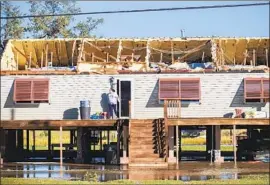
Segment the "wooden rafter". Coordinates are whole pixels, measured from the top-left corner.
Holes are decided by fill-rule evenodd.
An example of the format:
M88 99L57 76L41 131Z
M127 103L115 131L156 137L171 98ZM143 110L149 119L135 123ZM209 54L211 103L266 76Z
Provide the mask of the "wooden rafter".
M150 47L150 42L148 39L146 46L146 54L145 59L146 71L149 71L150 67L149 69L149 65L150 61L149 60L151 55L151 51L149 45Z
M46 42L46 47L45 54L46 58L45 63L45 67L48 67L48 42Z
M171 55L172 65L174 62L174 47L172 39L171 41Z
M77 63L80 63L82 58L82 56L84 49L84 44L85 40L83 38L81 41L80 47L77 49L79 49L79 53L77 59Z
M269 59L268 56L269 58L268 53L268 48L265 49L266 59L266 64L267 68L269 66L268 59Z
M107 57L102 50L103 49L101 49L97 46L88 41L86 41L84 42L90 45L96 49L104 54L104 57ZM117 59L117 58L109 54L109 57L116 61Z
M123 49L122 44L122 40L119 40L119 44L117 54L116 62L120 62L122 49Z

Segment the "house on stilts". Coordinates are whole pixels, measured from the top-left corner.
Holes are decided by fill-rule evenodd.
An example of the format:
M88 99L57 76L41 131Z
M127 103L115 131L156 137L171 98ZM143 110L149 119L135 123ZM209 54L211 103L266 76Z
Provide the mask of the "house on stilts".
M161 166L177 163L183 158L197 155L208 160L220 161L223 156L235 156L239 160L252 157L255 150L251 149L247 151L243 143L252 141L259 136L263 142L269 138L269 38L213 38L135 38L107 39L103 38L36 39L8 40L5 44L5 48L1 56L1 122L0 126L1 144L1 157L5 161L25 161L38 160L55 161L60 156L65 161L71 160L76 163L94 163L99 159L103 162L113 164L127 164L131 166L144 166L148 165ZM189 151L181 151L182 130L206 130L206 150L201 152ZM107 94L110 88L114 88L119 96L118 109L118 119L107 118L108 104ZM234 152L221 151L221 133L222 129L233 129ZM90 113L88 118L81 118L80 100L90 100ZM247 136L241 139L234 134L236 129L247 129Z

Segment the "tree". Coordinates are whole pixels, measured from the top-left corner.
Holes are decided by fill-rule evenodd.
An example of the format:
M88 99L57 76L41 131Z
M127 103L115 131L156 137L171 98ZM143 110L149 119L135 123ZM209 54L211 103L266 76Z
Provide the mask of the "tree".
M74 22L74 16L49 16L45 17L41 17L31 18L28 25L28 30L34 37L39 38L50 38L63 37L61 38L70 37L85 37L90 36L92 31L97 28L97 26L103 22L103 19L94 19L90 17L87 18L87 21L80 21L77 25L73 26L72 25ZM76 1L58 1L52 0L54 1L29 1L30 7L30 15L54 14L75 13L81 12L80 8L76 7Z
M1 20L1 40L1 47L3 47L3 41L7 40L8 39L19 39L23 37L25 31L23 25L22 26L23 20L21 19L7 19L5 20ZM21 16L22 14L18 6L13 5L11 2L7 1L1 1L1 15L8 16L6 17L13 16Z
M78 37L82 38L89 37L96 37L90 33L92 32L92 31L96 29L98 25L103 23L103 19L93 19L90 17L88 17L86 22L81 21L73 28L75 35L74 33L73 37Z

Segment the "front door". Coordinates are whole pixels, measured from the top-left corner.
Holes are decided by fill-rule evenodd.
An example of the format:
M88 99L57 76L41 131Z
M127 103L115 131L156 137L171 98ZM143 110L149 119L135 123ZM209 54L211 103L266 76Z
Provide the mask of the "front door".
M117 83L117 92L119 96L119 100L118 107L119 118L130 118L131 116L131 81L129 80L118 80Z

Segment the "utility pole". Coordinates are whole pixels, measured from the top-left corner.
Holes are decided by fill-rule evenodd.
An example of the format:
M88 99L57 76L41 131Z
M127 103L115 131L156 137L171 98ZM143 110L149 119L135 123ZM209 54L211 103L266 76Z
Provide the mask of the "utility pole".
M184 32L185 34L185 30L183 29L179 30L181 31L181 38L184 38L185 37Z
M2 19L0 19L0 47L2 47ZM0 1L0 17L2 17L2 1Z

